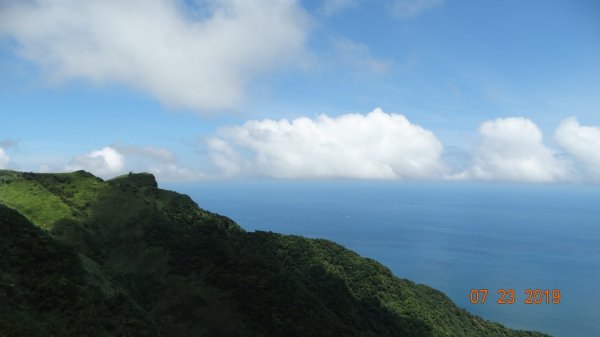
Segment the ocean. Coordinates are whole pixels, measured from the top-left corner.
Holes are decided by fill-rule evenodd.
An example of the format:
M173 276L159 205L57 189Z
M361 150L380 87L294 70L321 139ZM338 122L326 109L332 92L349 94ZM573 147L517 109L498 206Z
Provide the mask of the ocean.
M600 187L588 185L545 185L445 182L335 181L265 181L220 181L189 185L171 185L166 187L189 195L203 208L230 217L248 231L260 230L328 239L339 243L363 256L375 259L390 268L396 276L428 285L444 292L459 306L477 315L513 328L542 331L558 337L600 337L600 196ZM540 304L524 304L527 298L526 289L549 291L551 301L553 289L559 289L561 296L559 304L546 303L543 292ZM500 289L515 289L515 304L497 304ZM470 297L472 289L489 289L486 303L471 304Z

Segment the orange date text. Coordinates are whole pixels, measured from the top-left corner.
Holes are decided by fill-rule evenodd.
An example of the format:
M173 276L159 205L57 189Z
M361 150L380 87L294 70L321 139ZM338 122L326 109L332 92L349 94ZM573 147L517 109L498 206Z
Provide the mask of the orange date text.
M561 293L559 289L526 289L520 298L523 304L556 304L560 303L561 297ZM497 304L514 304L517 300L517 295L514 289L498 289L494 298ZM485 304L488 299L489 289L471 289L469 296L469 299L472 304Z

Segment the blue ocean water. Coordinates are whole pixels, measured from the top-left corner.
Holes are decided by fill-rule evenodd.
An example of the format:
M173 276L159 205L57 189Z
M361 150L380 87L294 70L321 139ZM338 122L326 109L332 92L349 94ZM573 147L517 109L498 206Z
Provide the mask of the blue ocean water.
M168 187L191 196L201 207L230 217L247 230L263 230L329 239L386 265L398 276L431 286L444 292L458 305L477 315L513 328L535 330L561 337L600 337L600 191L597 186L575 185L523 185L444 182L432 183L337 181L238 181L234 182L211 182L195 185L173 185ZM525 304L525 289L560 289L561 299L560 304ZM487 303L473 305L469 300L470 289L489 289ZM516 304L501 305L497 303L499 289L515 289Z

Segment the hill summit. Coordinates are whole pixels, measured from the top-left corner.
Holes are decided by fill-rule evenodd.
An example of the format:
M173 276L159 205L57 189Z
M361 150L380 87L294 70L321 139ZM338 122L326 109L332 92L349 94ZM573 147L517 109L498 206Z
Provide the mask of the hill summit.
M0 336L313 336L547 336L539 333L512 330L470 314L454 305L449 298L437 290L394 276L389 269L373 260L365 258L333 242L266 232L247 232L228 218L202 209L188 196L159 188L153 175L145 173L131 173L106 181L84 171L56 174L39 174L0 170Z

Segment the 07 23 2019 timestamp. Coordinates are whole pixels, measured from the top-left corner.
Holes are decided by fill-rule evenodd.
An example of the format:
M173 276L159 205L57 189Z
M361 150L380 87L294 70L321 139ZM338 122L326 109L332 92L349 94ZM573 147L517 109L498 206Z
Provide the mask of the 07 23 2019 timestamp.
M561 299L561 293L559 289L555 289L551 290L547 289L526 289L520 300L525 304L559 304ZM497 304L514 304L517 300L517 296L514 289L497 289ZM469 299L472 304L485 304L488 298L489 289L471 289Z

